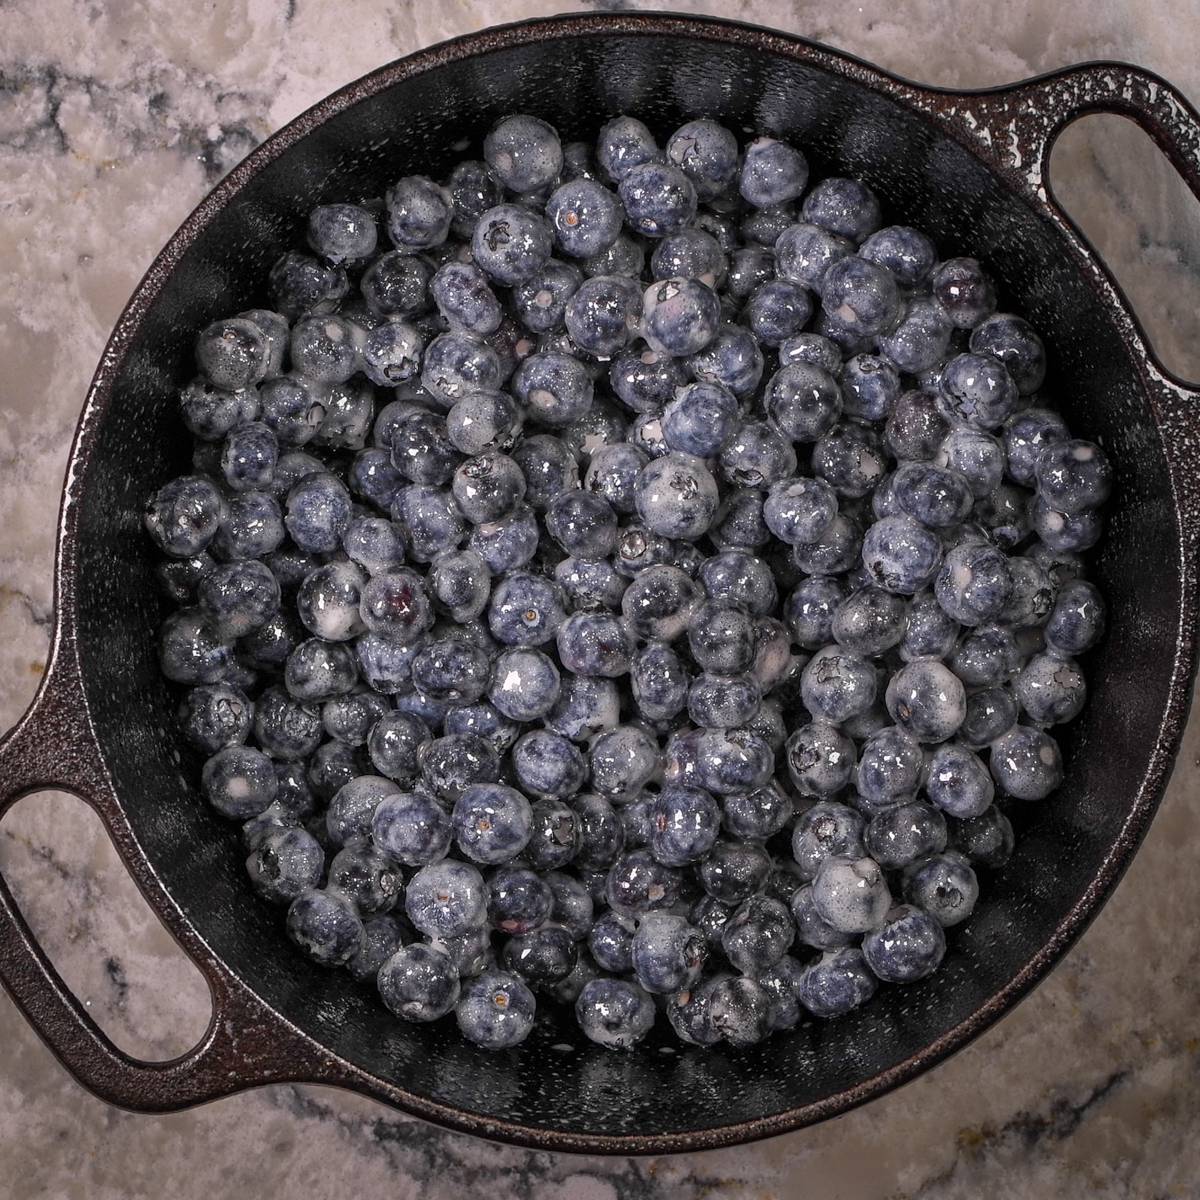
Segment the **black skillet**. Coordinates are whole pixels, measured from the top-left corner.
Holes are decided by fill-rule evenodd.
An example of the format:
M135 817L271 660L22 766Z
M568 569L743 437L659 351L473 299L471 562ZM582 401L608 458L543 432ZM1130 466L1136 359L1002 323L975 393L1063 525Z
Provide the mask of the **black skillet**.
M1187 716L1195 658L1200 404L1196 390L1171 377L1154 358L1124 296L1050 195L1046 171L1053 138L1072 120L1088 112L1121 113L1141 124L1200 195L1200 119L1172 86L1123 64L1089 64L1004 88L958 94L916 86L813 43L740 24L675 16L615 13L527 22L455 40L390 65L336 93L268 140L228 175L167 244L122 314L89 391L68 470L59 530L54 648L32 709L0 745L0 812L24 793L50 787L75 792L95 808L148 901L208 979L215 1008L210 1030L193 1050L169 1064L143 1064L114 1047L55 973L0 879L0 980L70 1073L105 1101L139 1111L172 1111L268 1082L336 1083L456 1130L543 1149L624 1154L678 1152L763 1138L841 1113L927 1070L992 1024L1050 970L1095 914L1128 863L1161 797ZM181 749L170 693L156 666L155 632L164 614L152 577L155 555L139 519L147 495L190 463L174 397L191 372L193 331L215 318L264 302L263 281L275 257L300 242L305 214L317 203L375 197L404 173L439 174L472 153L495 118L518 110L546 117L568 138L592 138L608 116L629 111L664 134L692 115L712 115L739 132L780 134L802 146L817 176L846 173L866 180L886 201L888 219L929 230L944 253L979 257L1006 305L1033 320L1051 349L1048 385L1074 432L1101 441L1117 466L1118 486L1094 572L1111 605L1110 633L1087 663L1093 698L1063 739L1069 778L1055 797L1029 810L1016 856L988 885L974 918L955 935L943 969L917 986L884 988L866 1007L834 1023L813 1023L756 1048L669 1051L666 1035L623 1055L587 1044L566 1016L545 1020L522 1047L493 1055L461 1042L447 1021L421 1028L392 1019L367 988L311 965L286 940L278 917L250 894L236 831L200 801L195 757Z

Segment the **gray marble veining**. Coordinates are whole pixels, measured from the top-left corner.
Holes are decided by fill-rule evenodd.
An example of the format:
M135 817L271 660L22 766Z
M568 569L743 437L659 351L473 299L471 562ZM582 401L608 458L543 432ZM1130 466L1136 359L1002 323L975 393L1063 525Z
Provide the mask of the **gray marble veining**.
M1195 1195L1200 1189L1198 1054L1200 1050L1200 877L1190 861L1200 830L1200 719L1192 721L1170 790L1147 840L1112 900L1067 959L1028 1000L966 1051L901 1090L830 1123L748 1147L671 1158L592 1160L499 1147L417 1123L379 1105L326 1088L278 1086L167 1117L131 1116L92 1099L62 1071L6 998L0 996L0 1164L8 1197L87 1197L337 1195L595 1200L710 1197L971 1198ZM217 178L263 137L332 90L396 56L484 25L576 7L671 8L747 19L818 38L918 80L951 86L989 86L1094 57L1121 57L1161 72L1194 99L1200 97L1200 25L1184 0L1065 0L1057 6L965 6L949 0L873 0L849 4L728 0L676 4L362 0L224 0L187 12L158 0L13 0L0 6L0 727L13 723L32 696L48 650L55 513L72 432L91 373L121 307L154 254ZM122 1047L153 1059L181 1052L202 1032L209 1008L203 984L145 908L93 816L69 797L27 799L0 826L0 866L64 975ZM1194 204L1143 137L1118 118L1096 118L1065 134L1055 154L1055 187L1126 286L1166 362L1193 378L1200 376L1200 228Z

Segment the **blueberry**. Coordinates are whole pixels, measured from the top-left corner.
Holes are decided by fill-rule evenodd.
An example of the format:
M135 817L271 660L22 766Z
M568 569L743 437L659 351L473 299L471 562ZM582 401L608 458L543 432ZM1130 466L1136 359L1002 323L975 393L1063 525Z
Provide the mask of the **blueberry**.
M488 621L492 634L500 641L508 645L523 647L540 645L554 638L566 617L563 593L560 585L543 577L524 572L517 572L506 577L495 586L489 603Z
M819 367L835 378L841 373L843 367L841 350L836 344L819 334L810 332L802 332L793 335L783 341L778 348L779 363L782 368L796 363L806 363Z
M607 612L577 612L568 617L563 623L557 634L557 647L560 660L566 669L580 675L595 675L612 678L629 672L634 647L631 635L621 618Z
M863 421L885 421L900 394L901 386L898 372L885 358L870 354L858 354L847 361L842 372L841 388L844 415Z
M856 947L847 947L827 951L804 970L797 986L797 994L802 1005L816 1016L828 1019L843 1015L870 999L877 987L875 978L868 968L861 950Z
M290 695L303 702L320 702L348 694L359 680L355 650L344 642L331 643L318 638L313 638L300 643L287 657L284 673L284 683Z
M654 1003L638 984L619 979L599 978L585 984L575 1003L575 1013L580 1027L589 1039L606 1048L628 1050L643 1039L653 1025L655 1014Z
M1104 601L1098 589L1087 581L1077 579L1066 583L1060 588L1052 610L1044 628L1044 636L1048 652L1066 658L1080 654L1091 648L1103 636L1106 618Z
M516 371L511 384L513 395L526 410L528 417L542 424L557 427L566 426L583 416L591 406L593 398L593 383L579 361L566 354L549 352L535 354L526 359Z
M531 192L551 184L558 178L563 166L563 152L556 130L547 123L533 116L522 114L506 117L498 122L485 137L483 147L487 166L505 187L515 192Z
M962 682L971 687L985 687L998 685L1011 679L1021 667L1022 654L1012 630L1000 625L979 625L967 632L949 658L949 665Z
M595 180L578 179L561 184L551 195L545 209L558 248L572 257L587 259L603 252L613 245L621 231L623 216L621 205L614 193Z
M913 736L897 726L887 726L868 737L861 749L854 782L862 796L877 809L904 802L915 796L924 772L924 758L919 744Z
M920 908L944 927L957 925L970 916L979 895L978 881L965 855L950 850L915 861L905 869L903 879L904 896L907 902Z
M699 860L709 853L716 842L722 813L710 794L698 788L668 786L650 804L650 830L649 849L657 860L667 866L680 867Z
M511 294L515 312L523 327L535 333L545 334L563 331L566 306L583 281L583 273L574 265L552 258L538 271L514 288Z
M376 601L372 600L368 609L368 588L372 597L383 595L388 581L412 574L405 568L393 575L377 576L369 583L358 566L348 560L335 560L310 572L304 579L297 592L296 607L302 623L314 635L327 641L346 641L365 631L375 620ZM391 627L372 628L378 633L392 633Z
M791 202L767 207L752 209L742 217L739 228L740 235L747 243L760 245L764 247L772 247L781 233L795 223L797 219L796 207Z
M857 256L848 256L832 263L821 277L820 286L823 310L842 330L856 338L869 339L883 334L895 326L901 314L901 298L894 279L886 269Z
M256 701L254 713L254 737L260 747L275 760L298 761L312 754L322 739L323 728L319 709L315 706L295 700L282 687L270 687Z
M645 253L640 243L621 233L607 250L586 259L581 264L585 276L590 279L597 277L626 277L630 280L640 280L645 262Z
M747 144L738 177L738 189L749 204L759 208L785 203L798 198L803 192L809 177L808 165L804 155L798 150L779 140L764 136Z
M291 250L280 257L270 269L268 287L272 307L291 322L307 312L330 312L345 295L349 285L344 269L327 265L312 257Z
M473 334L453 329L434 338L425 349L422 362L421 383L434 400L448 410L462 397L479 390L495 390L501 385L503 378L499 357L487 343ZM393 460L398 469L405 470L405 465L400 461L398 443L393 439ZM438 482L442 480L417 480L421 482Z
M827 646L818 651L803 670L801 677L801 693L805 707L816 721L837 725L868 709L875 700L876 680L874 669L856 654L838 646Z
M581 793L571 798L570 806L580 819L581 843L575 859L577 865L584 868L609 868L623 849L624 833L622 824L613 807L606 799L593 793Z
M865 852L862 841L865 822L861 815L846 805L832 801L820 801L801 814L793 830L792 839L792 855L799 867L801 876L809 880L814 878L821 863L828 857L838 857L850 860L861 858Z
M794 544L792 551L792 560L801 571L811 575L835 575L850 571L859 560L863 545L863 535L857 523L843 512L839 512L823 533L813 542Z
M716 336L703 349L685 359L686 368L695 380L719 383L741 399L749 398L758 387L764 368L764 358L757 340L750 331L737 325L724 323L719 326Z
M206 798L221 815L233 820L244 821L263 812L275 799L278 783L270 760L259 750L239 744L230 744L220 749L204 763L201 775L201 789Z
M352 901L359 914L365 916L385 912L394 907L403 891L403 879L395 860L370 843L358 843L344 847L335 857L329 867L327 886L339 892Z
M345 486L335 475L324 472L305 475L288 493L284 521L287 531L301 549L319 553L329 553L339 549L351 516L351 498Z
M648 463L636 480L634 497L638 515L650 530L668 538L694 540L706 532L713 519L719 499L718 486L701 459L694 456L673 451Z
M779 279L765 281L757 286L747 301L743 318L745 322L763 344L777 348L799 332L811 317L813 310L811 294L805 286L792 280Z
M871 430L855 424L844 423L835 426L819 438L812 452L812 471L830 484L841 497L858 498L866 495L881 481L886 472L886 461L879 437Z
M589 758L592 787L596 792L618 804L627 803L635 798L647 784L658 777L662 768L662 755L656 739L639 725L618 725L599 735L592 743Z
M937 260L936 251L930 239L921 231L905 226L891 226L872 233L859 248L859 255L889 270L900 286L909 289L918 287L928 279Z
M658 241L651 256L651 273L656 280L682 278L698 280L710 288L718 288L724 283L728 272L728 260L719 242L709 233L700 228L693 226Z
M805 198L802 210L803 219L829 231L861 243L878 229L880 224L880 208L878 199L867 185L855 179L831 177L819 182Z
M946 554L935 581L935 593L942 608L955 620L964 625L979 625L998 618L1011 598L1013 584L1007 558L998 548L983 543L972 543L957 546Z
M393 710L379 719L368 735L367 748L372 764L379 773L403 787L411 787L419 776L417 754L419 746L430 739L429 729L418 717Z
M355 639L355 651L361 678L366 684L379 693L394 695L412 690L411 669L412 661L429 640L426 634L406 645L397 643L373 633L366 633Z
M429 249L443 243L448 235L453 214L451 198L447 190L423 176L405 176L390 188L385 195L387 214L387 229L393 243L400 250L418 250Z
M497 521L471 527L468 539L468 549L477 555L494 574L503 574L524 567L533 559L538 548L539 532L535 514L529 505L521 502L511 512Z
M721 942L725 954L732 965L745 974L756 977L778 963L792 944L796 930L788 908L778 900L763 896L753 896L743 901L724 926Z
M832 623L833 636L843 650L868 658L877 657L899 644L905 636L908 620L908 607L902 599L890 591L869 584L858 589L837 608Z
M189 559L201 553L215 537L227 510L220 493L210 481L198 476L183 476L169 482L153 495L144 512L144 525L156 544L163 552L176 558Z
M488 275L502 285L511 286L519 284L532 277L543 267L550 257L552 246L552 232L549 223L541 216L515 204L499 204L481 215L472 235L471 248L475 261Z
M834 428L844 408L841 390L832 376L822 368L805 362L798 362L781 368L768 382L765 400L768 411L782 430L795 442L814 442Z
M602 561L616 549L618 533L618 518L611 505L602 495L590 490L575 490L558 496L547 509L545 520L547 532L566 553L576 558L594 562Z
M714 121L702 118L685 123L672 134L666 145L666 159L682 170L693 183L699 200L707 201L723 194L730 188L738 169L738 148L736 138L728 129Z
M790 900L789 907L796 927L798 940L805 945L824 951L843 947L852 943L854 935L836 929L823 918L813 904L811 883L796 889Z
M204 328L197 338L195 351L198 368L216 388L231 392L252 386L264 378L268 366L270 349L266 336L256 322L243 318L231 318L213 322Z
M745 976L723 978L714 983L708 995L708 1022L719 1037L736 1046L748 1046L763 1040L770 1032L773 1026L774 1007L771 996L760 984Z
M305 891L319 886L323 874L324 854L318 842L305 830L293 827L279 827L266 832L245 862L254 892L273 903L289 904Z
M794 808L792 800L775 781L771 781L763 787L748 793L723 796L722 804L722 827L736 839L763 842L783 829L791 817Z
M614 274L593 276L584 282L568 301L564 316L565 323L572 342L582 350L599 358L610 358L628 346L640 324L643 303L641 286L633 280Z
M376 258L363 274L360 284L361 292L369 310L379 316L396 316L406 318L420 313L427 305L427 288L433 273L433 267L422 257L397 251L388 251Z
M468 732L455 733L447 732L443 736L420 744L417 750L417 760L425 786L444 803L453 804L468 786L478 783L497 782L500 771L500 755L489 741L476 733Z
M173 682L191 685L218 683L226 677L234 664L232 646L227 642L221 641L210 628L205 614L197 608L184 608L166 618L159 632L159 662L162 673Z
M608 871L605 884L605 896L612 911L621 916L641 918L649 912L670 908L676 901L682 880L680 872L661 864L645 849L635 849L618 856Z
M993 286L981 269L977 260L965 257L947 259L935 269L932 276L933 295L946 313L957 327L965 329L977 326L995 310L996 300Z
M198 606L216 637L222 641L230 641L254 632L278 611L280 603L280 587L271 570L259 561L235 561L215 567L200 580L197 589Z
M350 900L335 891L312 888L301 893L289 906L286 923L287 932L292 941L318 965L332 967L343 965L357 952L362 941L363 926Z
M759 735L748 729L719 730L705 730L697 742L696 768L701 786L720 795L743 793L764 786L774 772L775 756L769 744Z
M942 370L938 388L938 403L944 417L952 421L962 421L984 430L999 428L1016 409L1019 398L1016 387L1000 360L967 352L951 359Z
M535 730L522 736L512 749L512 765L518 783L530 795L543 799L568 797L578 792L586 777L586 765L583 755L575 745L566 738L547 730ZM573 825L569 812L564 810L560 814L568 825ZM566 840L566 845L573 845L573 835Z
M677 390L685 384L686 376L680 363L671 356L659 353L640 343L614 359L609 369L609 381L617 397L631 410L642 413L656 413L672 400Z
M599 165L611 179L618 181L623 179L633 167L649 162L660 162L664 160L664 156L647 126L632 116L622 115L611 120L601 128L596 145L596 158Z
M409 866L421 866L443 859L449 848L451 836L450 820L443 810L429 797L421 793L393 793L385 796L378 804L371 819L371 831L374 843L396 860Z
M461 852L476 862L495 864L509 861L522 851L532 834L532 817L530 803L519 791L498 783L474 784L465 790L455 804L452 816L455 838Z
M502 971L486 971L467 981L455 1009L458 1027L465 1038L487 1049L504 1049L523 1042L532 1028L536 1006L532 992L516 975Z
M663 162L645 161L624 172L618 184L618 191L629 225L637 232L649 237L661 237L680 232L695 217L697 201L696 190L688 176L679 167Z
M632 950L636 924L633 919L620 916L610 910L597 918L587 936L589 949L601 969L616 974L627 974L633 971Z
M1042 653L1031 657L1015 681L1013 688L1015 696L1032 724L1045 726L1072 721L1082 710L1087 695L1085 679L1076 662L1065 656Z
M920 857L945 850L947 839L947 822L941 811L927 802L916 800L888 807L873 815L864 833L864 844L867 851L878 864L886 869L903 868Z
M452 329L459 329L482 336L494 332L500 327L503 311L484 272L472 263L452 261L443 265L434 273L429 285L429 294ZM383 384L401 380L384 378L373 381Z
M1052 549L1062 551L1079 551L1088 549L1098 540L1102 526L1102 519L1096 512L1087 510L1073 514L1061 512L1051 507L1039 493L1035 498L1029 514L1034 531Z
M438 1019L453 1010L459 999L461 987L458 972L448 955L425 944L413 943L398 950L381 967L378 974L378 989L381 998L390 1011L409 1021L430 1021Z
M945 951L945 937L941 924L923 910L910 905L901 905L892 910L881 927L867 934L862 945L863 956L872 973L885 982L910 983L926 977L940 964Z
M878 926L892 906L892 900L881 866L869 856L854 859L831 855L822 861L812 882L812 903L818 914L835 929L848 933L863 933Z
M961 523L970 512L973 504L973 495L966 477L957 471L921 462L903 463L895 473L892 486L899 508L929 528L943 528Z
M374 447L361 450L356 454L348 473L348 481L351 491L385 512L389 512L395 499L407 482L391 463L390 453L382 448ZM402 541L397 540L399 557L402 562L403 552ZM366 519L377 519L360 517L352 520L350 524L354 525ZM397 550L391 549L388 558L395 557ZM375 527L376 535L383 533L379 527ZM343 549L346 545L346 533L343 537Z
M886 702L888 710L896 724L923 742L935 743L944 741L955 733L965 718L966 704L965 690L960 680L939 661L919 660L903 667L893 676L887 687Z
M1057 442L1042 449L1035 462L1034 471L1039 495L1048 507L1065 514L1081 514L1102 505L1111 493L1113 473L1112 468L1103 450L1094 443L1079 438Z
M627 515L635 511L635 486L637 478L649 459L644 452L627 442L622 442L604 446L594 452L583 480L584 490L601 495L616 512Z
M903 393L895 403L885 426L884 439L888 450L899 459L913 461L930 461L938 452L950 427L939 412L937 398L930 392L917 390Z
M1060 415L1048 409L1033 407L1016 412L1005 421L1003 427L1003 443L1007 459L1008 477L1021 486L1031 488L1036 486L1036 464L1043 450L1069 439L1069 432Z
M293 325L290 345L291 361L297 373L319 384L342 383L349 379L359 367L359 353L363 340L362 332L345 319L334 314L304 316Z
M716 335L720 320L720 304L715 292L699 280L687 278L676 278L658 281L646 289L643 300L643 336L652 350L677 357L693 355L703 349Z
M243 691L226 683L218 683L190 688L180 707L179 716L184 735L191 744L207 755L212 755L227 746L245 743L253 722L254 706Z
M759 246L740 246L732 252L724 292L735 302L744 303L759 287L775 279L775 259L767 248Z
M485 923L487 919L486 891L483 879L476 867L471 864L448 858L422 867L409 882L405 893L405 910L408 918L419 932L441 938L455 937Z

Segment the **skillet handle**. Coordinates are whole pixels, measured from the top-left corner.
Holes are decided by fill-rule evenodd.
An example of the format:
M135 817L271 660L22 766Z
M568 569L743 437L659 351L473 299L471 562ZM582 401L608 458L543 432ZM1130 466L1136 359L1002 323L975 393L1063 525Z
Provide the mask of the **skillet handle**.
M198 1044L179 1058L161 1063L144 1062L127 1054L111 1042L58 974L24 919L6 882L0 875L0 981L46 1045L75 1079L105 1102L135 1111L164 1112L179 1110L266 1083L299 1080L345 1083L345 1067L268 1007L229 971L185 922L171 931L207 979L213 1003L213 1020ZM63 638L59 626L52 659L35 700L20 722L0 742L0 815L22 796L43 789L65 790L79 796L98 813L128 863L125 848L134 837L115 800L91 728L69 636ZM144 892L156 888L156 881L136 877ZM152 898L158 910L171 899L164 893Z
M1071 67L1013 85L958 95L962 105L945 112L959 137L971 139L975 149L1025 192L1031 195L1078 235L1078 229L1054 199L1049 180L1050 155L1054 142L1064 128L1082 116L1098 113L1117 114L1131 119L1153 139L1196 197L1200 201L1200 114L1177 88L1154 73L1126 63L1098 62ZM1193 403L1200 394L1200 386L1180 379L1162 365L1142 330L1134 328L1159 379L1154 381Z

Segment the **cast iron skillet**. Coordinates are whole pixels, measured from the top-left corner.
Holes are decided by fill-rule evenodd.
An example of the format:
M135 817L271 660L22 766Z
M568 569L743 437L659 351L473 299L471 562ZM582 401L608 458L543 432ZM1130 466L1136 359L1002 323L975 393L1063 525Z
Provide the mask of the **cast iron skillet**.
M195 1049L168 1064L140 1063L113 1046L62 983L0 880L0 980L72 1075L105 1101L139 1111L172 1111L271 1081L311 1081L345 1086L446 1126L517 1144L572 1152L663 1153L751 1141L836 1115L925 1071L992 1024L1049 971L1090 920L1127 865L1160 799L1187 715L1195 657L1200 411L1197 390L1174 379L1155 360L1122 294L1049 193L1046 168L1053 138L1075 117L1098 110L1130 116L1156 139L1195 192L1200 193L1200 118L1174 88L1146 72L1120 64L1090 64L1001 89L958 94L918 87L818 45L740 24L660 15L609 14L528 22L449 42L390 65L333 95L266 142L220 184L167 244L130 301L101 360L76 436L60 517L53 654L33 707L0 746L0 807L47 786L77 793L97 810L146 898L210 982L215 1010L210 1028ZM815 173L861 176L887 200L887 218L930 230L943 252L976 255L998 284L1003 304L1031 317L1051 349L1048 385L1075 432L1102 441L1118 467L1118 488L1094 575L1111 605L1111 632L1087 664L1093 699L1064 739L1069 781L1050 801L1031 807L1011 866L986 882L982 903L936 975L914 987L882 989L872 1004L834 1023L814 1023L757 1048L666 1051L666 1037L620 1055L589 1045L568 1018L544 1020L522 1047L492 1055L461 1042L447 1021L420 1028L392 1019L367 988L311 965L287 942L279 916L251 896L236 827L220 820L197 795L198 761L181 749L170 695L156 664L155 631L164 614L152 578L154 554L139 517L147 494L190 463L174 397L191 372L193 332L212 319L264 302L263 279L276 256L301 241L304 215L317 203L377 196L404 173L440 174L478 147L493 120L516 110L545 116L568 138L593 137L608 116L630 111L664 134L690 115L712 115L739 131L771 132L802 144Z

